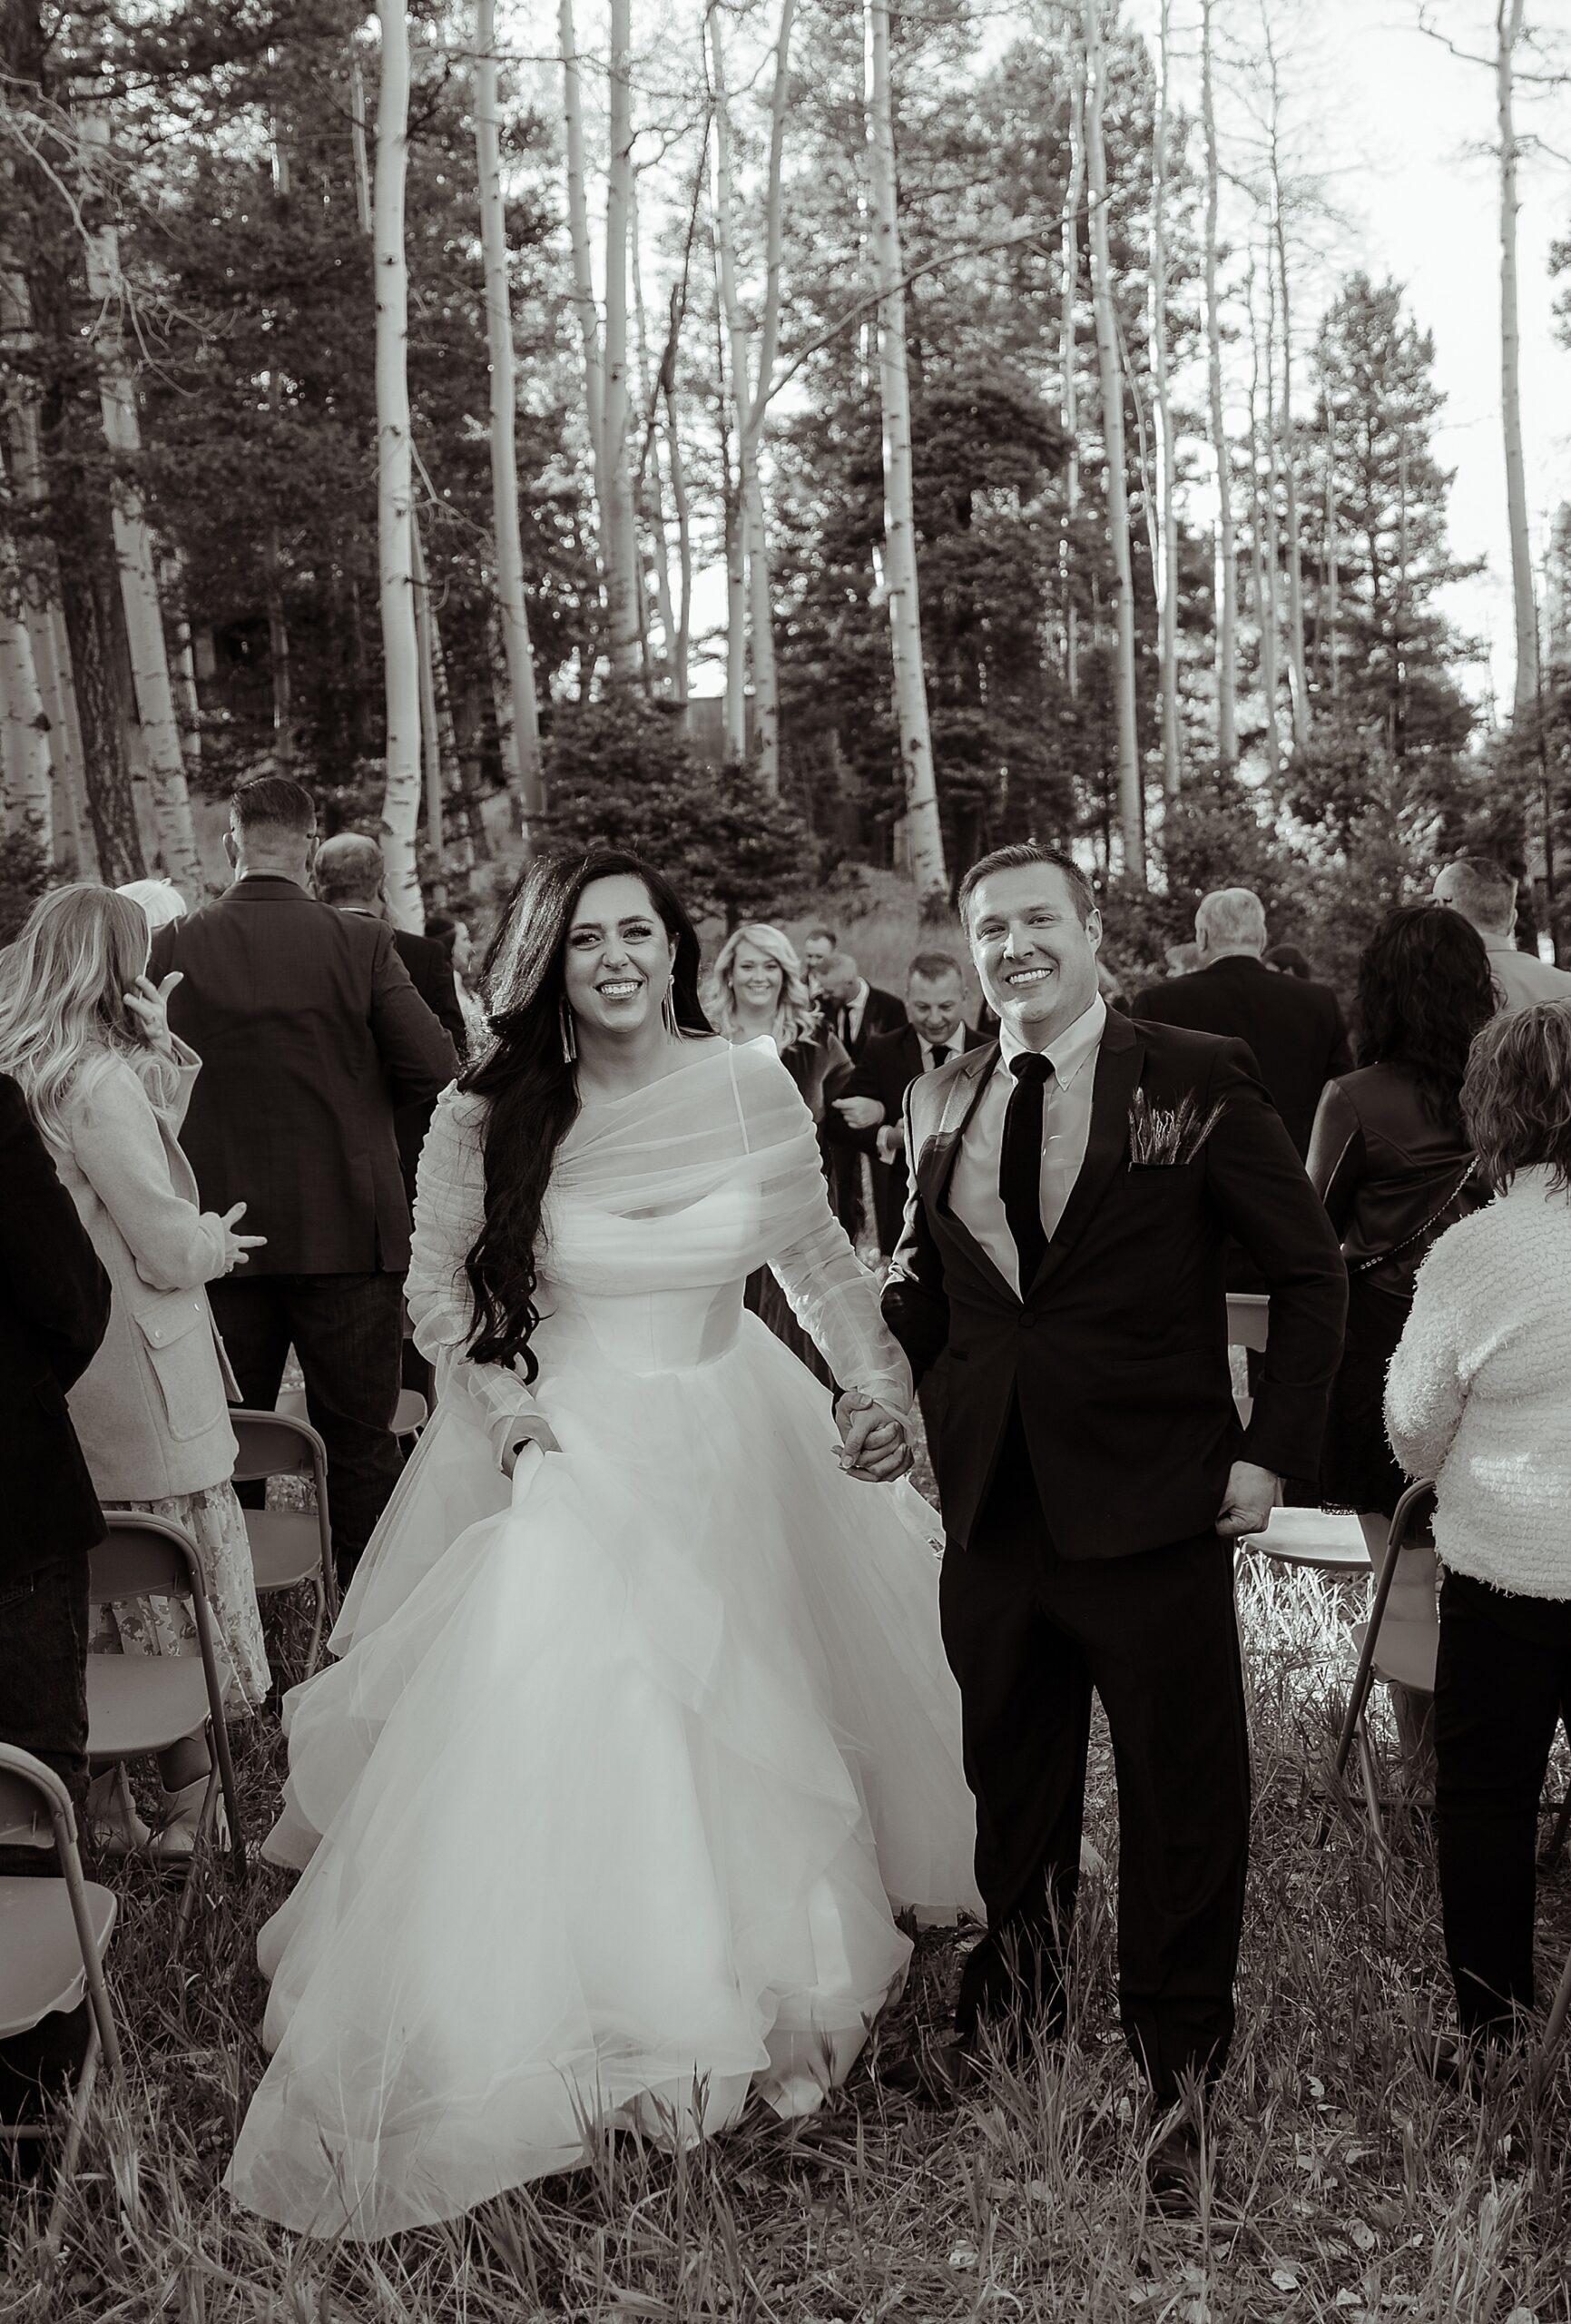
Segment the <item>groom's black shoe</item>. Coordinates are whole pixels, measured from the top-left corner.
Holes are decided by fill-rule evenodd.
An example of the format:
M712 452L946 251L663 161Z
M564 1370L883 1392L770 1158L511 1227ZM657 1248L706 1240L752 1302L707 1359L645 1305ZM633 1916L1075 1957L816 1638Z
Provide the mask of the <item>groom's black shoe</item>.
M1145 2166L1147 2183L1154 2207L1169 2218L1196 2217L1200 2210L1204 2173L1200 2139L1193 2122L1183 2118L1164 2135L1147 2158Z
M921 2043L899 2057L876 2063L875 2079L884 2089L935 2109L953 2107L979 2080L978 2060L975 2048L952 2038L941 2042Z

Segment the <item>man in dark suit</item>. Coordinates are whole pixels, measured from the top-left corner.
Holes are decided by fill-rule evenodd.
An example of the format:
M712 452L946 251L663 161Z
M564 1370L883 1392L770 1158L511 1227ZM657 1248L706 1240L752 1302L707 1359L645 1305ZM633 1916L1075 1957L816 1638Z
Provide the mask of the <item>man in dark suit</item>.
M870 985L862 975L855 959L847 952L832 953L817 972L814 990L822 1005L826 1028L839 1037L853 1061L859 1063L867 1042L874 1036L897 1029L907 1022L907 1009L898 996Z
M402 1279L408 1265L410 1216L394 1131L394 1108L431 1102L457 1070L453 1043L414 989L384 922L331 910L307 891L317 832L311 796L290 778L270 775L241 785L225 843L236 877L227 894L154 938L151 974L182 973L170 998L170 1025L203 1059L182 1134L205 1204L246 1201L248 1224L268 1237L243 1281L231 1276L211 1286L212 1306L247 1406L273 1406L291 1342L304 1374L309 1415L327 1443L333 1543L341 1578L350 1575L399 1474L400 1456L390 1429L399 1385Z
M65 1781L80 1816L87 1791L85 1661L88 1625L87 1551L104 1536L104 1521L68 1410L66 1394L88 1367L109 1325L110 1282L15 1080L0 1074L0 1460L5 1469L5 1521L0 1528L0 1738L44 1760Z
M312 866L314 890L320 900L335 909L388 924L395 950L417 993L449 1036L461 1064L466 1050L466 1029L457 991L451 951L434 937L390 926L385 890L385 862L378 842L366 834L340 833L319 844ZM413 1206L419 1157L435 1108L435 1098L397 1108L395 1128L407 1195Z
M1326 1081L1352 1069L1352 1059L1338 999L1328 987L1274 973L1263 962L1267 936L1265 915L1258 897L1246 889L1233 887L1206 895L1196 911L1197 967L1144 990L1133 1003L1134 1019L1230 1037L1246 1043L1267 1090L1301 1157L1307 1156L1314 1117Z
M1264 1524L1282 1474L1312 1474L1342 1330L1347 1286L1336 1237L1242 1044L1123 1019L1098 994L1099 919L1085 873L1051 850L1016 845L986 857L963 881L958 901L984 990L1001 1019L999 1040L910 1084L905 1105L913 1193L884 1298L885 1315L937 1406L930 1437L947 1535L940 1593L946 1648L961 1689L967 1773L978 1804L977 1871L989 1931L966 1965L957 2015L959 2064L983 2022L1023 2005L1061 2024L1065 1953L1076 1893L1092 1690L1100 1694L1114 1742L1120 1810L1119 1972L1122 2023L1160 2106L1176 2102L1183 2076L1216 2073L1231 2040L1250 1812L1247 1728L1232 1592L1232 1542ZM1230 1236L1245 1246L1271 1290L1273 1328L1247 1433L1233 1404L1227 1354L1224 1256ZM1153 2191L1177 2208L1194 2200L1199 2156L1193 2125L1180 2122L1153 2154Z
M964 1020L964 976L960 963L950 953L933 951L916 954L909 965L905 1002L907 1023L869 1038L845 1092L832 1105L843 1126L836 1136L869 1157L879 1248L889 1256L898 1243L908 1192L902 1123L905 1094L910 1081L979 1045L981 1039Z

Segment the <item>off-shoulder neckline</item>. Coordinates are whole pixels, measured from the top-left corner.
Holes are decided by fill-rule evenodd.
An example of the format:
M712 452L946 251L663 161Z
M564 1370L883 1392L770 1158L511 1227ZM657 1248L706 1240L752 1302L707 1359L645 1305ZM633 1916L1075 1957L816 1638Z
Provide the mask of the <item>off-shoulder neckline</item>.
M735 1048L723 1035L700 1037L701 1053L650 1082L616 1096L595 1096L588 1098L579 1098L579 1115L624 1105L644 1098L694 1071L718 1055L729 1057Z

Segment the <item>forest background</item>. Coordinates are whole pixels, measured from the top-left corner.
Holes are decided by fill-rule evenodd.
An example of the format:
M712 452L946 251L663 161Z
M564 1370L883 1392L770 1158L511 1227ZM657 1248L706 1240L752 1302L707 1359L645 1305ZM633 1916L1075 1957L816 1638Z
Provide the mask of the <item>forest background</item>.
M0 12L0 768L5 783L0 933L50 880L168 872L191 898L221 880L221 802L237 777L282 766L315 791L325 827L381 830L398 916L487 909L527 848L605 837L641 844L720 922L908 886L913 928L983 847L1028 834L1073 845L1112 904L1119 965L1154 968L1208 885L1242 880L1344 987L1369 928L1445 854L1475 846L1524 875L1523 941L1571 949L1571 511L1534 540L1517 379L1516 211L1568 62L1526 0L1414 12L1412 37L1443 40L1485 78L1502 249L1498 280L1458 286L1501 344L1500 442L1516 649L1507 700L1479 684L1480 644L1459 628L1435 352L1394 281L1363 268L1328 156L1320 12L1298 0L1151 0L1136 26L1105 0L746 0L668 7L357 5L354 0L146 0L55 12L12 0ZM1571 346L1571 197L1558 321Z

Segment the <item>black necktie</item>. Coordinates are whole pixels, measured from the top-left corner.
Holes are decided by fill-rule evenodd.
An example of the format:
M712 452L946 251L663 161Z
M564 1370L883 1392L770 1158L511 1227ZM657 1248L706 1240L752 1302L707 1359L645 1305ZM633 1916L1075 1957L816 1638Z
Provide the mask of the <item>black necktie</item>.
M999 1191L1018 1256L1021 1296L1027 1295L1048 1246L1041 1217L1041 1173L1044 1141L1045 1091L1054 1068L1046 1056L1027 1050L1014 1058L1009 1067L1016 1081L1006 1109L1000 1154Z
M950 1062L952 1052L948 1046L934 1044L931 1049L931 1070L935 1071Z

